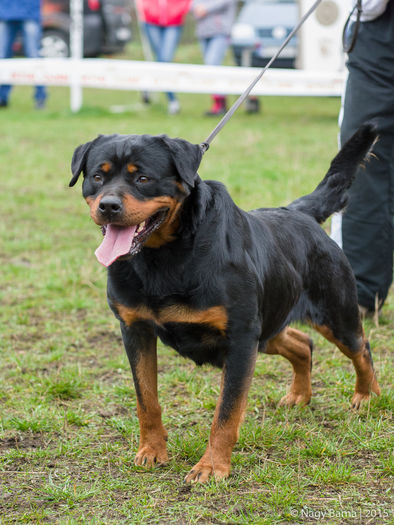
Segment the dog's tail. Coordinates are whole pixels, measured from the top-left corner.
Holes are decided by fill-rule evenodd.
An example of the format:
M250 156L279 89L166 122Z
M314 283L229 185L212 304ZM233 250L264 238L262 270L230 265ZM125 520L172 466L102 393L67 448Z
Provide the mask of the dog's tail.
M377 138L376 125L372 122L367 122L360 127L354 134L344 145L336 156L332 161L329 169L326 175L313 192L294 201L287 207L290 209L300 211L313 217L317 222L322 223L332 214L341 210L345 207L348 199L347 192L352 183L359 165L366 157L371 147Z

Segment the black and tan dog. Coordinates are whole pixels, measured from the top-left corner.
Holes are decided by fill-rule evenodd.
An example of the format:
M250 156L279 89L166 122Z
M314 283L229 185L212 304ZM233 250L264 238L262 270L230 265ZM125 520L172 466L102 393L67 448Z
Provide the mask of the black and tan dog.
M158 136L118 135L100 136L76 149L72 161L72 187L83 171L83 195L89 205L92 219L103 228L104 240L95 255L108 268L108 302L120 323L124 343L134 376L140 431L140 443L134 464L149 466L167 461L167 433L162 423L157 390L157 337L180 353L199 364L210 363L223 369L220 394L206 452L186 477L186 481L206 481L211 474L220 479L229 475L232 449L237 439L258 352L283 355L293 365L293 380L289 391L280 402L285 405L307 404L311 397L311 361L312 343L308 335L288 326L293 321L306 320L353 361L357 377L352 403L355 408L373 392L379 395L379 387L374 373L369 345L364 335L359 315L354 277L344 255L319 225L335 211L342 209L346 202L346 194L358 166L369 150L376 137L373 125L365 124L348 142L333 160L326 176L313 192L282 208L243 211L236 206L223 185L218 182L201 180L197 173L202 154L201 148L184 140Z

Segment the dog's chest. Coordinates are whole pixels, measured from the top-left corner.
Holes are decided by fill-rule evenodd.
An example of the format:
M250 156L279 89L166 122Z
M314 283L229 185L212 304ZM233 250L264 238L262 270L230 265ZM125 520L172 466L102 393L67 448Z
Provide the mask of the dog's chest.
M163 327L167 325L180 324L203 325L216 330L224 334L227 326L227 314L224 306L214 306L207 308L201 309L179 304L173 304L160 306L155 308L145 305L140 305L132 307L117 304L116 308L121 319L129 326L138 321L152 321L157 325Z
M221 367L226 346L226 333L228 320L226 311L223 306L212 306L208 308L201 309L179 304L172 304L154 308L144 305L129 307L117 304L116 307L118 314L127 326L131 327L138 322L152 322L156 325L157 334L163 342L178 351L181 355L191 358L199 365L208 362Z

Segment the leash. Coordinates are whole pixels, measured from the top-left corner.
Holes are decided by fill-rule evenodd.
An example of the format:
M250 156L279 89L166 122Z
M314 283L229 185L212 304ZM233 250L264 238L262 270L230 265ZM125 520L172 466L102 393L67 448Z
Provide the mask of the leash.
M344 26L342 35L343 49L345 53L349 54L353 49L355 45L357 39L361 21L362 7L362 0L357 0L346 21ZM354 28L349 25L352 21L354 11L356 11L356 18L354 24ZM348 42L348 34L349 28L352 33L350 36Z
M291 39L297 32L307 19L315 10L321 2L323 0L316 0L315 2L300 20L298 24L292 30L282 44L279 49L257 76L229 109L205 141L200 144L203 154L209 149L211 143L216 136L233 115L235 112L248 96L254 87L274 61L275 61Z

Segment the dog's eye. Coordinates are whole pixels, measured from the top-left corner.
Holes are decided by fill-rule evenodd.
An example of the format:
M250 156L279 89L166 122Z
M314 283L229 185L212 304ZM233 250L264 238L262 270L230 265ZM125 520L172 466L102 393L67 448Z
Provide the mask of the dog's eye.
M101 182L102 180L102 179L101 175L97 174L93 176L93 178L95 182Z
M140 183L144 184L145 183L149 182L151 180L146 176L141 176L137 178L137 182Z

